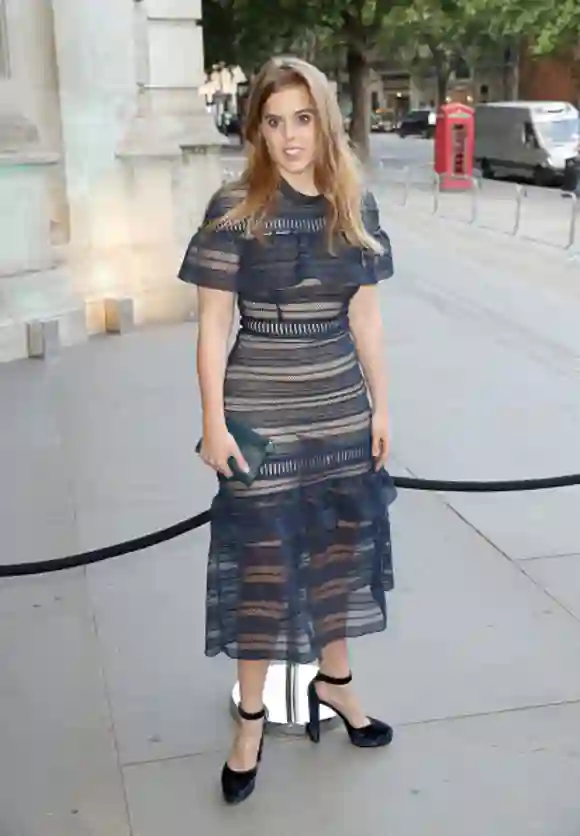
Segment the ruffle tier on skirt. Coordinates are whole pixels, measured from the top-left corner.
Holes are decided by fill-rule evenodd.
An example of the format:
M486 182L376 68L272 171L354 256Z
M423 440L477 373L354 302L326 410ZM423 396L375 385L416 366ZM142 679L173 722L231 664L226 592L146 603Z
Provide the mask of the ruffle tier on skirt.
M223 652L232 658L261 659L307 663L317 659L325 645L336 640L380 631L386 628L386 592L393 588L393 576L389 508L397 493L391 478L384 469L347 477L321 479L283 492L248 497L234 496L226 489L219 492L212 503L212 531L208 568L206 642L206 654L211 657Z

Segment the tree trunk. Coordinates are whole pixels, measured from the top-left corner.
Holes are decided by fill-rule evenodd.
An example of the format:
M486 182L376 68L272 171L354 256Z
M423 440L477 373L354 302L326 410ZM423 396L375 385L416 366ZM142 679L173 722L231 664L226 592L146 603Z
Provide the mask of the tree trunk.
M361 161L367 162L370 152L370 105L368 88L369 84L370 69L366 55L357 46L350 46L347 55L347 67L352 107L352 117L350 127L350 135Z
M446 102L449 80L450 74L448 66L436 66L437 84L437 107L442 106Z

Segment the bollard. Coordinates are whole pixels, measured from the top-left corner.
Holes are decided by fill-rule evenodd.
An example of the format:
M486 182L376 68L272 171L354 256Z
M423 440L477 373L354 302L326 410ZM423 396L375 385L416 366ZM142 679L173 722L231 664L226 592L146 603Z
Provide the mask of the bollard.
M437 173L434 173L434 181L433 202L432 213L434 216L438 214L439 210L440 202L440 186L441 182L440 177Z
M528 195L524 187L520 185L516 185L516 208L515 213L514 226L511 234L515 237L518 233L520 228L521 220L522 203L524 198Z
M564 193L568 194L571 200L571 211L568 234L568 242L566 246L567 251L575 245L578 199L576 192Z
M104 301L104 311L105 329L107 333L123 334L129 331L133 330L135 324L134 307L133 299L127 297L122 298L106 298Z
M471 226L477 222L479 211L479 192L481 188L481 178L471 177L472 185L472 192L471 213L469 223Z
M52 319L50 320L35 320L27 323L27 336L28 354L29 358L48 359L59 354L60 348L60 331L58 319Z

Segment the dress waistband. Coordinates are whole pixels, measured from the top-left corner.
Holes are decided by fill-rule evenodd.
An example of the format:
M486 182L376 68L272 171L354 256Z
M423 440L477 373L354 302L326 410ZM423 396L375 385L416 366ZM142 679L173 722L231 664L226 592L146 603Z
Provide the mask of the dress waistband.
M346 316L342 316L324 320L309 320L303 321L291 320L256 318L243 315L240 319L241 331L261 336L271 336L293 338L315 338L321 336L331 336L348 330L348 320Z

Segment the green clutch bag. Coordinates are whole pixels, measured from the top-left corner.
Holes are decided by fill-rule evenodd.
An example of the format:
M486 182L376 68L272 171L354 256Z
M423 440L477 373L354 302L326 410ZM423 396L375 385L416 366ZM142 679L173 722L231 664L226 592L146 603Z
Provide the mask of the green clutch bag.
M256 478L259 471L269 452L273 451L274 446L271 440L263 437L243 422L236 419L226 418L226 424L228 431L234 438L249 468L248 472L242 471L233 457L229 457L228 464L232 472L232 477L226 477L220 474L219 478L228 481L237 480L249 487ZM201 449L201 438L196 446L196 452L199 453Z

